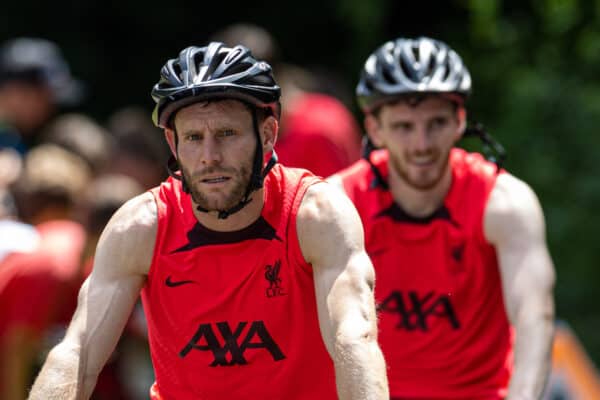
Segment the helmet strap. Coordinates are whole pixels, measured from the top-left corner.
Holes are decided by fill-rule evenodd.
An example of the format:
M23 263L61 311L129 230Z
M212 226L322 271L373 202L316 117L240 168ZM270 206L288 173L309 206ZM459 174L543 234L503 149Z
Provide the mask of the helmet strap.
M496 166L496 173L500 173L506 158L506 152L503 146L490 135L482 124L478 123L466 128L463 138L474 137L479 138L483 146L483 151L488 161L493 162ZM375 147L368 137L364 140L363 147L363 152L362 157L366 160L370 167L374 177L370 184L370 188L374 189L378 187L384 190L389 190L389 185L381 173L371 160L370 156Z
M467 127L462 138L475 137L479 138L482 143L483 148L483 152L487 160L494 163L496 166L496 172L499 173L506 159L506 152L503 146L488 133L484 126L479 122Z
M169 175L170 176L182 182L182 189L185 193L190 194L189 186L186 181L182 173L178 174L177 175L176 171L183 171L179 163L177 158L172 154L167 161L166 169ZM178 132L174 131L175 150L177 153L178 143L178 138L177 133Z
M383 190L389 190L389 186L387 182L377 167L375 166L370 157L371 154L376 148L367 135L363 141L363 152L362 156L366 161L369 165L374 176L374 177L370 184L370 189L380 188Z

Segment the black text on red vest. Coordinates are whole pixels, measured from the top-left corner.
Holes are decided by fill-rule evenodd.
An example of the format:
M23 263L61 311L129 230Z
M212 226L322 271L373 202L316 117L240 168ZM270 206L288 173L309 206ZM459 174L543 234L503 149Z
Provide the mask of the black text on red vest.
M279 361L285 359L285 356L280 349L269 333L263 321L254 321L247 330L245 329L249 322L240 322L233 332L228 322L218 322L214 325L209 323L205 324L200 324L198 329L189 342L180 352L180 357L184 358L191 350L211 351L214 357L213 363L209 364L211 367L222 366L244 365L248 363L244 357L245 351L249 349L263 349L271 354L274 361ZM241 336L245 332L244 338L240 341ZM199 344L203 341L206 344Z
M415 291L401 292L403 291L393 291L378 305L378 311L398 314L399 318L397 326L399 329L428 331L431 318L445 318L453 329L459 329L460 325L452 304L450 297L446 294L437 295L433 292L429 292L421 295Z

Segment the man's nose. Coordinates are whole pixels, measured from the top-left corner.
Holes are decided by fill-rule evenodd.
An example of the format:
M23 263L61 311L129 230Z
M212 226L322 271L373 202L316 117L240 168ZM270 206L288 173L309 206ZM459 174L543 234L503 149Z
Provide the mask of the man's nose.
M427 152L431 147L431 136L428 130L424 127L418 127L415 137L413 145L414 145L414 150L418 152Z
M210 137L204 139L204 142L202 146L201 155L201 160L202 164L206 165L210 165L219 164L222 160L222 156L221 149L219 145L215 139Z

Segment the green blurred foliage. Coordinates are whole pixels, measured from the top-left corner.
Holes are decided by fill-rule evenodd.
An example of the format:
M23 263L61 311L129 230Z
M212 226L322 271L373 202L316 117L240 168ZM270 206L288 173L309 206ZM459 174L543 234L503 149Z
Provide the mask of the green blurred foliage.
M530 184L538 194L546 215L549 246L557 269L556 303L558 316L570 323L579 335L597 364L600 360L600 297L598 291L600 270L595 263L600 261L600 247L596 247L600 223L600 213L594 208L600 199L600 166L598 162L600 111L600 24L600 2L578 0L537 0L529 2L472 0L466 6L470 13L468 46L462 43L460 50L472 72L475 90L471 103L471 115L482 121L507 148L509 155L507 166L510 171Z
M101 119L120 107L133 103L152 108L149 92L166 58L174 57L183 46L205 42L210 35L227 24L243 20L264 26L276 36L284 60L308 67L325 67L347 93L352 92L364 60L380 44L395 37L425 35L444 40L462 55L473 76L474 90L468 105L470 120L482 122L508 150L507 169L530 184L539 196L546 215L549 246L558 272L556 299L558 317L569 322L583 342L596 364L600 366L600 269L595 263L600 261L600 248L595 245L600 224L600 213L594 209L600 198L600 168L597 155L600 143L600 0L461 0L408 2L393 0L305 0L298 2L241 1L209 2L130 0L114 3L97 0L38 2L32 0L4 1L0 24L0 40L19 35L45 36L60 43L71 62L74 73L88 83L90 97L81 109ZM349 103L359 119L356 104Z

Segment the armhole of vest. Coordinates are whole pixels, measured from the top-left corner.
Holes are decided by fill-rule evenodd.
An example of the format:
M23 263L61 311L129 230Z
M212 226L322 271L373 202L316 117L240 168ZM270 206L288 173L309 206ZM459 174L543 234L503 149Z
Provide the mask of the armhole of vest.
M146 282L146 286L150 287L152 283L152 278L154 274L154 269L156 268L159 249L160 249L166 229L164 229L164 221L166 213L166 207L164 202L160 199L160 195L162 187L162 185L157 187L150 190L150 192L152 195L156 206L157 216L157 227L155 241L151 260L151 264L149 268Z
M288 231L286 232L289 262L294 264L307 271L312 272L312 266L305 259L302 253L297 232L297 216L300 205L308 188L316 183L321 182L320 178L315 177L302 180L294 196L291 209L288 216L289 220L287 226Z

